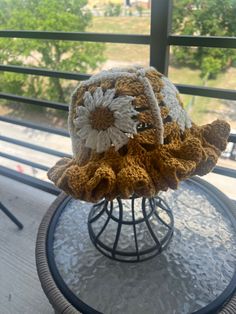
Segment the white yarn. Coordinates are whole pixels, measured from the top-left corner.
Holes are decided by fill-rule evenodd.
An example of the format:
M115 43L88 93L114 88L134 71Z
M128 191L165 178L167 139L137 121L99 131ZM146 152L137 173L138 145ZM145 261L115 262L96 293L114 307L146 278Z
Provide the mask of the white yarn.
M78 106L76 109L78 116L74 121L74 126L77 130L76 133L80 141L83 142L85 146L100 153L107 151L112 144L117 150L128 142L129 137L137 132L136 128L138 123L132 119L139 113L133 108L132 103L134 97L130 96L122 96L115 98L115 89L108 89L104 94L101 87L97 87L92 96L90 92L85 92L84 97L84 106ZM91 112L96 111L97 108L106 106L114 116L114 125L111 126L104 130L98 130L93 128L91 124L90 117Z
M149 81L145 76L146 72L147 71L139 71L137 72L139 81L143 84L144 88L144 91L149 101L150 107L151 107L151 111L154 117L155 124L155 128L160 132L156 132L158 133L156 134L160 136L157 139L160 144L163 144L164 142L164 137L163 139L164 134L164 130L163 123L159 106L151 85Z
M75 157L79 155L83 156L83 161L87 157L84 155L89 154L89 150L82 147L85 146L81 143L86 141L79 139L77 135L78 128L78 124L82 126L82 124L86 122L86 118L82 118L82 122L78 119L75 123L74 117L74 113L77 109L76 108L76 103L72 101L69 107L68 124L69 131L72 142L72 150ZM134 78L137 76L133 73L126 73L125 69L121 69L117 68L117 69L107 71L103 71L97 74L92 76L92 77L85 81L80 82L80 83L76 88L72 94L72 99L76 96L78 89L83 86L88 86L91 84L95 84L100 83L101 80L106 79L113 79L115 80L121 77L124 78ZM108 89L104 94L102 106L108 106L115 94L115 89ZM88 107L92 109L94 105L90 97L89 105ZM137 114L132 107L129 112L133 115ZM133 120L133 124L136 132L137 123ZM127 134L127 138L132 137L134 134ZM127 142L122 135L124 145ZM98 145L98 149L101 150L103 146ZM106 146L108 144L103 144ZM89 97L91 96L86 96ZM85 153L86 150L86 154Z
M178 91L176 87L170 81L167 77L163 76L162 76L161 80L162 80L164 86L161 90L161 93L163 97L163 100L165 104L169 110L169 115L173 120L174 121L178 123L182 131L186 130L184 129L186 128L190 128L192 124L190 119L187 114L187 113L182 107L177 97Z

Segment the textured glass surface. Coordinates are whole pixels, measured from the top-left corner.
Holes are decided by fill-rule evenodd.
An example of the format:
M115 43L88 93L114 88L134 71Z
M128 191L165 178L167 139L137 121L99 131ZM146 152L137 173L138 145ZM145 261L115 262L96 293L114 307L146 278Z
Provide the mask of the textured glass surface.
M175 219L175 229L173 237L167 249L161 254L151 260L141 263L130 264L113 261L105 257L95 249L89 238L87 227L87 219L91 204L74 200L70 201L61 216L55 231L54 250L56 264L61 275L68 286L80 299L95 309L104 313L126 313L130 314L157 313L173 314L175 313L188 314L205 306L215 299L228 285L235 271L236 251L236 234L230 221L221 206L208 194L194 184L189 181L181 184L177 191L170 191L160 194L173 210ZM127 233L127 239L131 238Z

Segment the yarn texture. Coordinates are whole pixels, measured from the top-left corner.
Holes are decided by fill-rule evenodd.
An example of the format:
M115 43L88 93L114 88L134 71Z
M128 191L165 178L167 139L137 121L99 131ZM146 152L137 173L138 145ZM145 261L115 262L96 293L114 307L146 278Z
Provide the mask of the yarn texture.
M58 187L74 197L85 201L96 202L103 198L111 200L117 197L127 198L134 194L138 196L151 197L157 195L159 191L165 191L169 188L177 189L179 182L194 175L204 175L211 171L216 164L219 156L226 147L230 129L229 124L222 120L217 120L208 125L198 126L193 123L184 108L177 89L168 78L152 68L131 67L122 69L117 68L102 72L81 83L72 95L72 100L69 110L68 124L72 142L73 158L62 158L48 171L48 177Z

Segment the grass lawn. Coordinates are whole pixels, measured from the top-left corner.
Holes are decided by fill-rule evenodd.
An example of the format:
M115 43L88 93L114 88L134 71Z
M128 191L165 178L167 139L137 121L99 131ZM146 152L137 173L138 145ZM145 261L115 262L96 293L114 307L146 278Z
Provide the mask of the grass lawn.
M150 18L146 16L144 17L136 17L132 16L128 17L120 16L122 17L93 17L93 22L91 26L86 30L89 32L110 33L131 34L149 34L150 30ZM140 64L146 67L149 63L149 46L147 45L116 44L111 43L107 43L105 53L107 60L118 61L119 64L124 63L125 65L130 62Z
M149 34L150 32L150 17L148 16L139 17L135 16L128 16L108 17L103 16L99 17L93 17L92 25L86 31L97 32L113 33L134 34Z
M111 2L117 4L121 4L125 3L121 0L111 0L113 1L109 0L88 0L88 4L91 8L92 7L95 5L106 5Z

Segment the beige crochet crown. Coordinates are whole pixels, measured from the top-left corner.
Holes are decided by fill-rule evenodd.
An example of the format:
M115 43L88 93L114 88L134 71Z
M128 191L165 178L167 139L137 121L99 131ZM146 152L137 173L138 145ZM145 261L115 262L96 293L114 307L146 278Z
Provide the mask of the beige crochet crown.
M160 107L166 107L170 119L178 123L182 131L191 127L191 121L186 112L183 108L176 87L172 84L168 78L159 73L153 68L147 68L133 67L135 68L121 69L117 68L102 72L81 83L79 88L75 91L72 104L70 108L69 125L74 155L81 155L86 148L90 148L98 153L104 152L113 146L118 150L127 143L129 139L140 130L150 128L154 128L157 142L163 145L164 139L164 123L161 115L161 111ZM140 91L147 101L141 105L131 91L126 92L130 83L136 85L136 89L140 87ZM151 85L152 78L149 76L155 73L158 77L160 90L157 98L155 94L155 88ZM103 91L102 83L108 81L117 82L114 86ZM145 123L140 119L143 111L151 116L151 121ZM87 88L83 95L81 106L78 102L78 94ZM124 85L127 81L127 86Z

